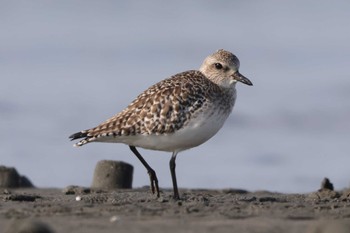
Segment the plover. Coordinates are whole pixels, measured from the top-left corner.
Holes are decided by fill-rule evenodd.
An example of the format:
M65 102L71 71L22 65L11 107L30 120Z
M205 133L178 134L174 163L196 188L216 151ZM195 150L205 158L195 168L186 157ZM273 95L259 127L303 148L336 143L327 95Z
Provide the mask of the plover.
M83 139L74 145L81 146L91 142L102 142L123 143L129 146L131 150L146 168L150 178L151 191L159 197L158 179L155 172L144 159L135 147L161 151L172 152L170 162L170 168L173 186L173 199L180 199L175 172L175 162L177 154L182 151L201 145L216 134L223 125L233 108L236 98L236 83L241 82L248 85L252 85L251 81L239 73L240 62L236 56L230 52L220 49L205 59L199 70L191 70L180 73L157 83L146 90L122 111L94 128L81 131L70 136L70 140Z

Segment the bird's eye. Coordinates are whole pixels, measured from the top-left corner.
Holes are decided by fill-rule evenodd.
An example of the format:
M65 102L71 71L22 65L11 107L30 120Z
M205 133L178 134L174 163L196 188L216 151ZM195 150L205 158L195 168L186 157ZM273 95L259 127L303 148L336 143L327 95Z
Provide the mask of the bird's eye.
M220 70L221 69L224 67L219 63L215 63L214 66L215 64L216 69Z

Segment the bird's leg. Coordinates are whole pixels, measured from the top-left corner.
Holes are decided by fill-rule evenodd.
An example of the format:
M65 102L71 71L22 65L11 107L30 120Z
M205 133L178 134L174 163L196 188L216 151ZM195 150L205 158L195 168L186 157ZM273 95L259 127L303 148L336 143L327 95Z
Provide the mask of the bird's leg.
M135 146L129 146L129 147L131 150L141 162L147 170L148 173L150 178L151 188L152 193L155 194L156 192L157 197L160 197L160 193L158 184L158 180L155 172L148 164L137 150Z
M179 200L180 198L178 190L176 176L175 169L176 165L175 160L176 160L177 152L173 152L172 157L171 157L169 165L170 165L171 177L172 175L173 189L174 194L173 198L176 200Z

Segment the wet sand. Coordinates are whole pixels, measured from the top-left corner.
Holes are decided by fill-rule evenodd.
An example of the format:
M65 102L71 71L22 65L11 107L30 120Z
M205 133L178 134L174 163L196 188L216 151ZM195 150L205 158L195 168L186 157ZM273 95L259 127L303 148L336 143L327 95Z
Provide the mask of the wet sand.
M328 189L307 194L282 194L263 191L259 192L247 192L243 190L228 189L224 190L180 190L182 197L182 201L175 201L171 199L171 190L164 190L159 199L153 196L147 188L107 191L94 191L87 188L71 187L66 189L0 189L0 226L3 232L21 232L17 229L22 225L40 222L52 230L46 232L75 232L79 233L100 232L203 232L310 232L350 232L350 190L345 190L336 192Z

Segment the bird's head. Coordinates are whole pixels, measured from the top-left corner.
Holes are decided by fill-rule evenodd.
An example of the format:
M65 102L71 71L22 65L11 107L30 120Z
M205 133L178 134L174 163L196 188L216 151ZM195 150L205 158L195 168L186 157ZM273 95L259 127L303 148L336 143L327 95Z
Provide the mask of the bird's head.
M220 86L228 88L234 86L237 82L241 82L247 85L253 85L252 82L241 74L239 72L240 63L238 58L230 52L221 49L206 58L200 68L200 71L209 79Z

